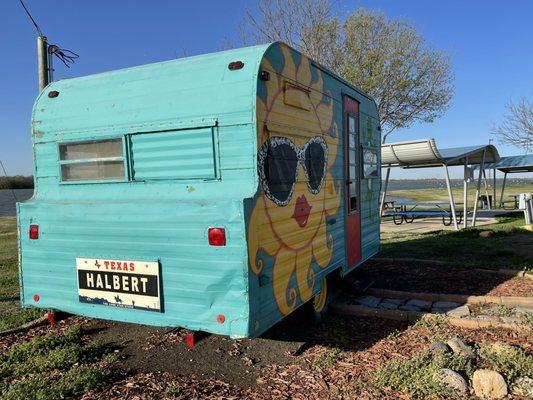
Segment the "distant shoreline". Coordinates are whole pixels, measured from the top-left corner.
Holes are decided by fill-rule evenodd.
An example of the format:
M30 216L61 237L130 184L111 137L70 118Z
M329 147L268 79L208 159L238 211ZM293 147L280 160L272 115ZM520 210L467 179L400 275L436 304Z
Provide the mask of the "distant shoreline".
M18 176L0 177L0 189L34 189L34 183L33 176L28 176L16 175Z

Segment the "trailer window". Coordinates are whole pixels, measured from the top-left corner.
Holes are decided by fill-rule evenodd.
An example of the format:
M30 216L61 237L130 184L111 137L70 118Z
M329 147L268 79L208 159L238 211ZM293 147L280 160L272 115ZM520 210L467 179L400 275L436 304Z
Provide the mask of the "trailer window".
M63 143L59 144L59 154L61 174L61 181L66 182L122 180L125 176L123 140L120 138L116 139L111 139L70 143Z
M371 178L378 177L378 155L377 150L368 148L363 149L363 166L364 178Z

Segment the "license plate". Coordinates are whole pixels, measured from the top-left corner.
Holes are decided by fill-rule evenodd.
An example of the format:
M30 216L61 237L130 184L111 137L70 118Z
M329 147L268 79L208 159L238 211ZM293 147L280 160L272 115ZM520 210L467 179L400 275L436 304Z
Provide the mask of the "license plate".
M108 259L76 258L76 263L78 278L78 289L79 301L83 303L96 304L125 308L137 309L150 311L161 312L160 295L159 262L136 261Z

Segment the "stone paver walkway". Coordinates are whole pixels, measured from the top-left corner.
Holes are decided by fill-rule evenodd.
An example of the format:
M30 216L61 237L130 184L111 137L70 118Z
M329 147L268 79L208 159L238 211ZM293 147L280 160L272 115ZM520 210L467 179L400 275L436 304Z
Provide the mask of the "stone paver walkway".
M533 308L523 307L511 307L494 304L462 304L454 302L444 301L430 301L415 299L407 299L385 298L375 296L366 295L362 296L353 296L345 299L344 304L353 304L373 309L380 309L428 313L458 318L472 318L480 320L517 324L524 323L533 323Z

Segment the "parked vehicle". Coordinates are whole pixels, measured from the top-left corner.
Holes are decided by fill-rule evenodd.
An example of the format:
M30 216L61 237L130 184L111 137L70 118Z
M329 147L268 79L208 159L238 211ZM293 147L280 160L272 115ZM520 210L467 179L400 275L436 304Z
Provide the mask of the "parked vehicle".
M18 206L21 294L23 306L55 309L84 316L159 326L176 326L237 337L256 337L306 302L312 301L317 313L327 306L329 279L333 274L343 276L379 251L380 129L376 105L371 98L282 42L169 61L50 83L41 93L34 106L32 122L35 165L35 196Z

